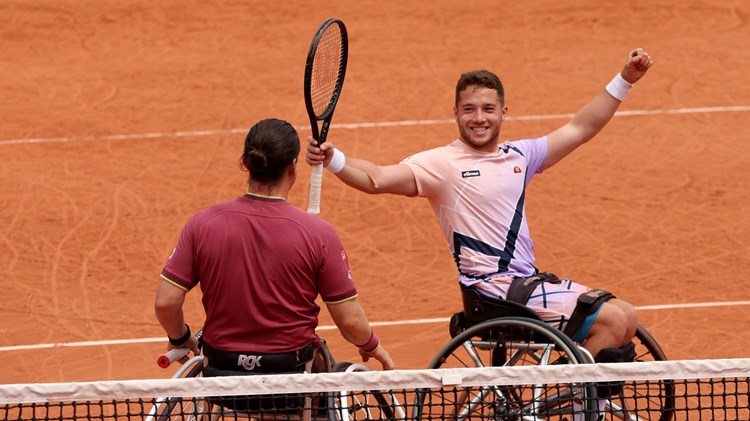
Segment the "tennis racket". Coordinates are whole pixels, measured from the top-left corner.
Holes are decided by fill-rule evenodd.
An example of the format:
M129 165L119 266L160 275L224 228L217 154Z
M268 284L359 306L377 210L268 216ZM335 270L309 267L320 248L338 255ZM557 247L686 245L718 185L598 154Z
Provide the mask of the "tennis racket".
M325 142L333 114L343 86L348 54L348 41L347 32L344 24L340 19L330 18L323 23L316 32L307 55L304 78L304 91L306 107L311 124L312 136L320 146ZM323 171L323 164L312 167L311 183L309 196L308 213L319 214ZM319 121L323 121L319 130L318 126Z

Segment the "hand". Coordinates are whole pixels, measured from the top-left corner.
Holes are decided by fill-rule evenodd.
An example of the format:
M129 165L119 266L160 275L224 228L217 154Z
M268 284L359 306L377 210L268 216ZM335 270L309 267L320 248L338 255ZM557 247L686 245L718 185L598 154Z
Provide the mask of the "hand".
M359 352L363 362L368 362L371 357L376 359L381 363L383 370L393 370L395 366L388 352L382 345L378 345L376 349L370 352L366 352L360 348Z
M167 351L178 348L189 348L191 352L195 355L199 355L200 351L198 347L198 340L195 335L192 335L185 343L179 346L175 346L169 343L168 342ZM190 356L186 355L176 361L182 364L186 363L189 359Z
M628 59L623 69L620 73L623 79L632 84L638 81L647 71L653 64L653 61L648 53L641 48L638 48L631 51L628 56Z
M306 155L306 161L309 165L314 166L322 164L327 167L332 157L334 148L332 143L328 142L323 143L323 145L319 146L317 141L310 136L307 139L308 145Z

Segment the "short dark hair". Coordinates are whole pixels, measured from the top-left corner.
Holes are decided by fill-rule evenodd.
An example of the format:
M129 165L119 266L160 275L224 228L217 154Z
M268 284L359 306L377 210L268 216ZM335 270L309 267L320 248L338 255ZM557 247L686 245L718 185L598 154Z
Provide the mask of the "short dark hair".
M300 142L297 132L291 124L282 120L270 118L262 120L252 126L245 140L243 154L240 160L243 167L247 169L252 180L262 184L272 184L279 181L285 169L298 157L300 150Z
M504 105L504 88L499 77L493 73L487 70L475 70L461 75L456 86L455 100L455 104L458 105L460 94L465 89L470 86L477 86L496 90L501 105Z

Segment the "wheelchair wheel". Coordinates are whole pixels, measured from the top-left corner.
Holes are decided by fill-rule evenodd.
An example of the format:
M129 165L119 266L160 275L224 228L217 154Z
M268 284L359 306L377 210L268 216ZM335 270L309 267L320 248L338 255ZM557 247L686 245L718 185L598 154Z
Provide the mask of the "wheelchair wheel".
M626 383L621 393L610 398L607 402L608 412L614 419L625 420L632 420L651 419L663 421L669 421L673 418L675 401L675 382L667 379L662 381L643 381ZM643 326L638 325L634 341L636 348L636 362L661 361L668 360L663 351L651 334Z
M406 419L404 411L393 391L374 391L345 391L329 393L329 420L334 421L377 420L384 420L393 421ZM353 372L372 371L369 367L362 364L353 364L349 362L339 362L333 365L333 372Z
M146 419L148 421L164 421L173 420L196 421L207 421L211 419L210 406L208 402L204 399L199 397L174 397L172 398L161 398L157 400L149 415ZM203 356L196 356L191 359L182 366L175 374L172 378L186 378L199 377L202 375L203 363Z
M570 420L582 417L587 420L595 420L597 413L596 390L592 384L538 384L534 385L501 385L477 387L462 387L455 390L417 390L415 405L415 420L441 419L464 420L480 419L509 420ZM538 320L520 317L503 317L479 323L459 333L441 349L427 368L447 368L579 364L586 361L576 345L561 332ZM582 415L574 418L574 412Z

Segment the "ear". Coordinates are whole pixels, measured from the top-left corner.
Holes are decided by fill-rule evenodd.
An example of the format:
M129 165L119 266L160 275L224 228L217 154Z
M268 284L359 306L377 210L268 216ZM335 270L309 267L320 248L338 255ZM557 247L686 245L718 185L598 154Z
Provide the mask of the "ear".
M294 178L296 176L298 160L299 159L295 158L292 163L288 166L287 170L287 174L290 178Z
M501 121L504 121L506 118L508 114L508 108L507 106L503 106L502 108L501 115Z

